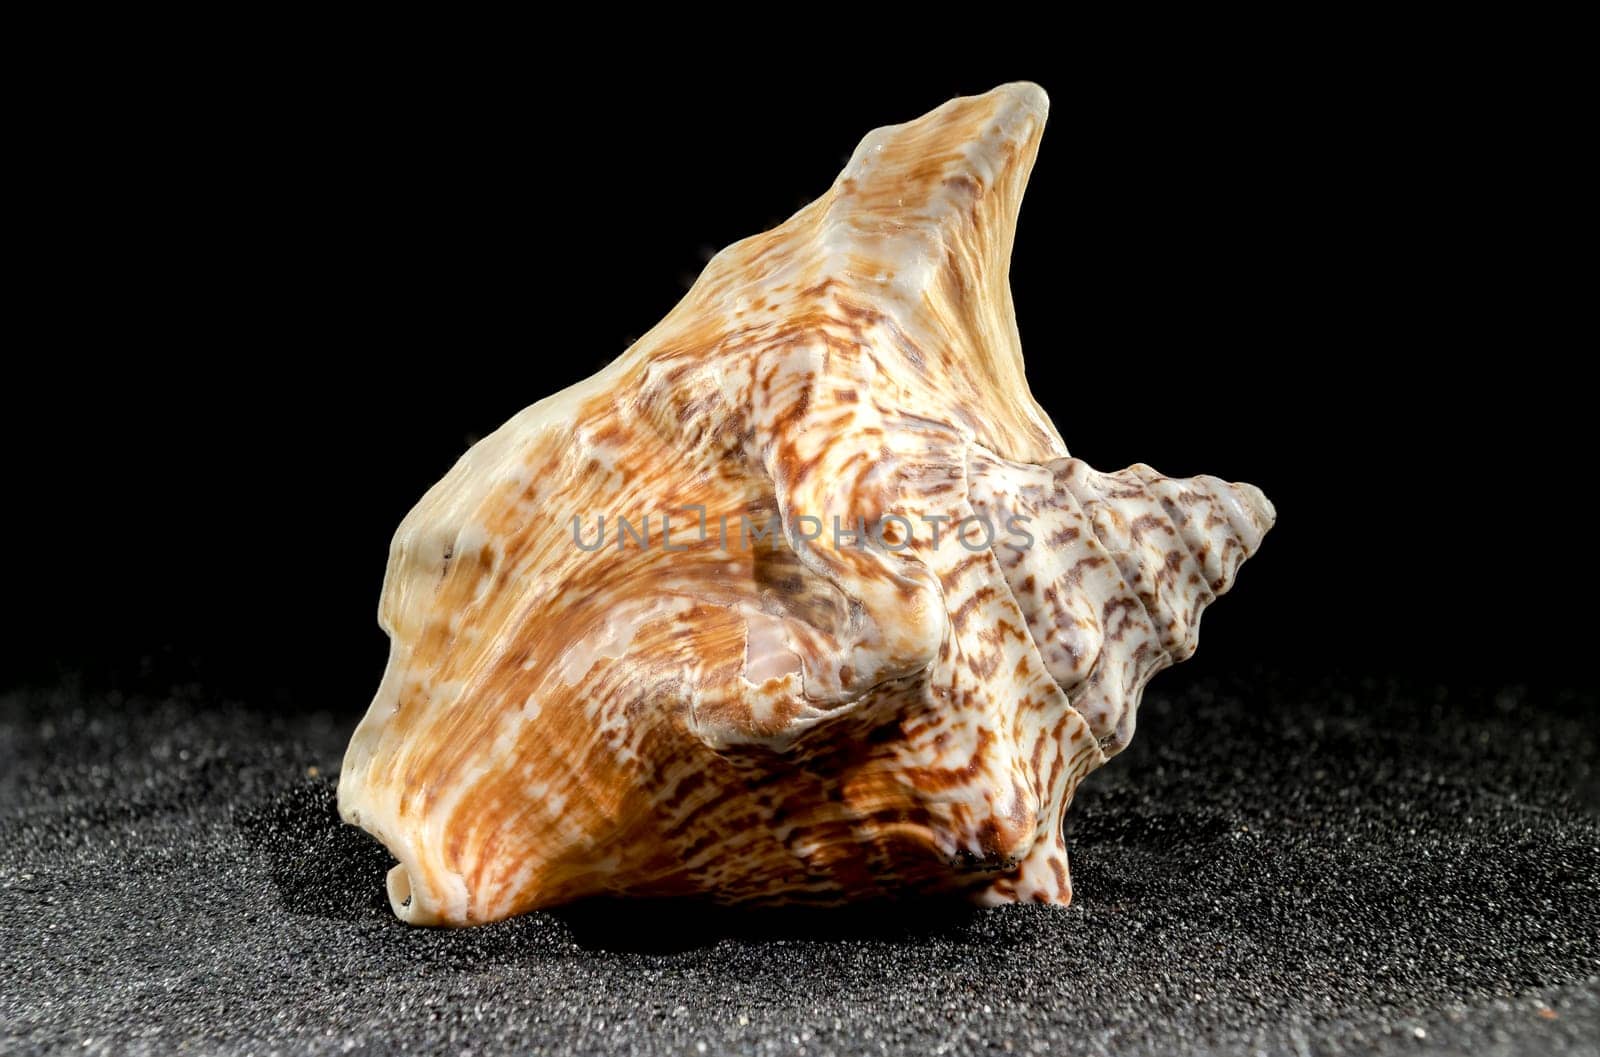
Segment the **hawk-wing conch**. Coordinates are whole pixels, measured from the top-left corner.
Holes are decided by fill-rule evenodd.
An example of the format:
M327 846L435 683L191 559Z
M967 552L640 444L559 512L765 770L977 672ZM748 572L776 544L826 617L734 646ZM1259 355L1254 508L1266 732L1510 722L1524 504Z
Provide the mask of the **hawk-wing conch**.
M1275 516L1257 488L1210 478L1167 480L1143 465L1104 475L1074 459L1028 389L1007 281L1014 222L1046 117L1045 92L1013 83L867 135L829 191L777 228L724 249L661 324L598 374L528 408L469 450L404 520L392 544L379 618L393 641L386 675L346 754L338 792L342 817L377 836L399 860L387 883L395 913L413 924L482 923L594 894L703 895L725 902L833 902L913 891L962 893L985 902L1069 900L1063 814L1079 780L1128 743L1142 687L1155 671L1193 652L1201 610L1228 586Z

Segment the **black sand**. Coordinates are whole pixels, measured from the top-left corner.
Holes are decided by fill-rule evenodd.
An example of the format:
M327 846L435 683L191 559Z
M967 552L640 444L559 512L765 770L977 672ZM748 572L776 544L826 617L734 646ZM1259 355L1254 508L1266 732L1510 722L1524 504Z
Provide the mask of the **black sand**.
M1600 1053L1600 821L1593 700L1551 693L1468 694L1374 682L1294 688L1267 679L1193 685L1177 672L1156 682L1131 750L1086 782L1069 817L1077 902L1068 910L1028 907L961 913L947 908L745 915L661 905L588 907L462 932L415 930L395 922L381 898L386 853L335 818L332 780L354 715L266 717L191 688L161 700L110 701L71 690L15 693L0 699L0 1050L9 1053L791 1053L826 1054L1271 1052Z

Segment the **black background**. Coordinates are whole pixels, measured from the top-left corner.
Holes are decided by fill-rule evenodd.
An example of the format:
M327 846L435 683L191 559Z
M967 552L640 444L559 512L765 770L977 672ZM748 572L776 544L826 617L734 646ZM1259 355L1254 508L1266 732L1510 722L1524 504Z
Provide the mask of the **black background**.
M8 187L0 535L0 1010L0 1035L19 1052L155 1048L608 1053L998 1049L1056 1052L1590 1052L1597 1034L1596 750L1591 489L1592 180L1585 35L1496 13L1428 16L1130 11L1115 30L1074 9L1057 27L1022 9L894 10L895 32L874 33L858 9L760 11L648 29L618 9L596 9L605 29L453 23L438 13L368 15L356 28L297 16L65 12L55 35L14 31L0 157ZM1076 898L1069 908L722 916L684 905L581 904L473 930L414 930L397 923L382 892L388 854L334 811L338 760L380 674L386 645L374 619L389 538L405 511L469 444L524 406L594 371L662 317L714 249L776 222L825 189L863 132L1018 77L1043 83L1054 106L1022 217L1012 277L1030 379L1073 452L1104 470L1136 462L1257 482L1278 505L1279 525L1206 620L1198 656L1153 683L1131 748L1081 787L1066 818ZM656 51L654 67L624 53L629 37Z
M1045 59L974 46L945 62L880 51L642 70L618 61L581 78L540 71L536 58L351 49L320 56L210 52L59 74L27 93L11 171L26 183L4 440L11 472L5 681L193 681L246 699L357 716L378 679L386 647L374 618L389 537L408 508L466 447L522 407L597 370L666 313L715 249L774 224L826 188L862 133L1007 80L1036 79L1052 94L1052 115L1022 215L1011 276L1032 386L1074 453L1104 470L1143 460L1174 476L1205 472L1261 485L1280 511L1278 528L1211 615L1188 676L1259 663L1293 673L1405 673L1453 683L1585 681L1592 522L1583 512L1589 396L1562 365L1586 349L1568 319L1583 294L1572 205L1576 138L1553 108L1567 94L1560 66L1517 66L1449 50L1153 49L1129 40L1062 46Z

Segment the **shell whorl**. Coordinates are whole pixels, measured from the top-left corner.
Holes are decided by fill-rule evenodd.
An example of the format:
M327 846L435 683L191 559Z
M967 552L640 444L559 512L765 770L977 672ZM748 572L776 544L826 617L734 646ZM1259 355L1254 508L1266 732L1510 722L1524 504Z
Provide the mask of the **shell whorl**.
M1028 516L1034 547L1000 546L1005 579L1027 618L1030 632L1051 674L1089 724L1107 757L1119 752L1131 739L1142 688L1157 671L1194 654L1202 610L1230 587L1239 565L1255 551L1277 515L1258 488L1205 476L1187 480L1165 478L1143 464L1112 474L1100 474L1078 459L1058 459L1040 466L1010 465L985 454L975 461L974 507L998 524L1016 515Z
M960 892L985 901L1070 899L1061 817L1079 780L1127 742L1144 681L1192 651L1201 609L1227 587L1274 517L1259 491L1206 478L1167 480L1142 466L1100 475L1072 457L1027 387L1006 274L1015 222L1046 114L1044 92L1020 83L948 103L916 121L870 133L828 193L777 228L724 249L667 318L601 373L525 410L466 453L403 521L392 545L379 616L392 648L382 683L347 752L338 790L342 816L374 833L399 860L388 885L396 914L413 924L473 924L599 893L709 896L718 900L835 902L917 890ZM817 539L808 526L883 526L900 516L891 539ZM973 535L1015 523L1024 533Z

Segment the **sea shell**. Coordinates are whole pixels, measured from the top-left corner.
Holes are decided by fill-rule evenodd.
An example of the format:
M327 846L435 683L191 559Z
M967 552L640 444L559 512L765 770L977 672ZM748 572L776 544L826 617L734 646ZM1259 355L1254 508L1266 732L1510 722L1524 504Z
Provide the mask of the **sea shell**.
M338 793L342 817L376 835L398 859L387 887L396 914L417 925L482 923L594 894L703 895L725 902L835 902L915 891L959 893L986 902L1069 900L1063 814L1080 779L1128 743L1142 687L1155 671L1193 652L1201 609L1228 586L1275 516L1257 488L1208 478L1166 480L1143 465L1104 475L1073 459L1027 387L1007 279L1015 218L1045 120L1048 99L1038 86L1013 83L867 135L832 188L779 227L724 249L668 317L601 373L527 409L468 451L403 521L392 545L379 618L392 643L387 673L345 757ZM1122 399L1097 389L1078 399Z

